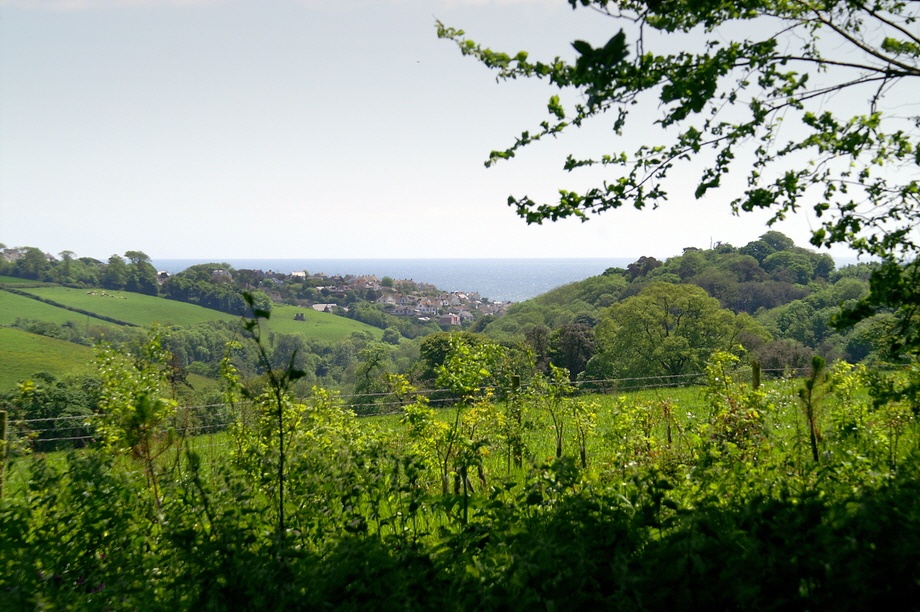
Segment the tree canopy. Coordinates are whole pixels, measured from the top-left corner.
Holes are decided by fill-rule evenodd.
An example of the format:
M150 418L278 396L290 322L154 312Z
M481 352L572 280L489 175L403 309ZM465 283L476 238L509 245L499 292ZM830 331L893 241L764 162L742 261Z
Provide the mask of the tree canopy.
M678 172L696 172L694 195L698 199L717 188L731 188L722 181L730 171L740 171L747 181L730 193L732 211L771 210L771 223L810 205L820 219L811 236L814 246L845 244L858 251L892 259L914 258L920 249L914 230L920 221L919 145L920 119L911 91L920 76L920 34L916 26L920 3L889 0L693 0L568 0L573 8L587 7L612 20L611 37L596 47L583 40L573 41L574 62L557 57L549 61L531 61L525 51L512 55L492 50L466 38L464 32L438 23L438 36L455 40L461 51L497 71L498 79L541 78L574 96L551 95L548 104L549 118L533 130L522 133L511 146L491 152L486 166L514 157L518 150L550 135L555 137L596 117L607 116L618 137L644 119L636 108L659 108L654 129L642 125L643 142L635 151L617 150L593 158L570 154L562 166L568 171L599 165L610 169L609 179L583 192L561 190L557 203L538 203L526 195L509 197L508 202L529 223L593 215L628 204L642 209L668 200L670 186L682 187L687 178Z
M766 340L770 335L747 314L736 315L720 307L719 302L699 287L655 282L648 286L637 295L614 305L605 311L596 331L601 351L588 365L588 376L606 378L628 378L648 376L677 376L700 372L711 354L716 351L737 351L742 345Z

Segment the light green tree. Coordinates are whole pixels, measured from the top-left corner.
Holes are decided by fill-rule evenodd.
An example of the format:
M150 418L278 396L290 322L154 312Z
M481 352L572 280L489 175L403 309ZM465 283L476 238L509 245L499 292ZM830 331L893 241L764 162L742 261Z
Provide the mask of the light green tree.
M769 334L747 314L736 315L727 309L721 309L718 301L697 286L652 283L637 295L614 305L605 311L596 331L600 352L589 366L589 374L595 376L601 375L614 378L629 378L653 376L676 376L701 372L712 353L719 350L736 352L745 341L754 338L768 339Z
M633 151L615 150L593 157L568 156L562 166L569 171L598 165L610 171L602 184L581 192L562 190L556 203L537 203L527 196L509 196L508 203L531 224L573 216L583 218L622 206L655 207L669 198L669 188L686 184L686 172L695 175L693 194L699 199L715 189L730 189L722 178L734 171L747 178L726 197L735 212L765 209L772 213L771 223L808 205L820 219L811 236L813 245L846 244L859 251L885 257L916 256L920 248L913 230L920 222L920 184L918 146L920 115L911 104L920 74L920 35L916 27L920 3L895 0L759 0L680 2L653 0L568 0L573 8L587 7L610 21L612 36L595 44L574 40L574 61L560 57L533 62L525 51L512 55L492 50L466 38L463 32L438 23L438 36L454 40L461 51L497 71L499 80L524 78L543 79L563 91L549 98L547 121L520 135L510 147L491 152L486 166L511 158L523 147L606 118L616 135L642 129L642 143Z
M176 410L176 401L168 399L167 366L170 359L168 351L163 348L160 331L154 327L150 332L146 341L133 356L105 346L99 348L97 356L98 373L102 382L99 405L103 417L98 429L103 444L111 453L127 455L140 461L157 506L160 502L158 458L169 449L176 438L171 420Z

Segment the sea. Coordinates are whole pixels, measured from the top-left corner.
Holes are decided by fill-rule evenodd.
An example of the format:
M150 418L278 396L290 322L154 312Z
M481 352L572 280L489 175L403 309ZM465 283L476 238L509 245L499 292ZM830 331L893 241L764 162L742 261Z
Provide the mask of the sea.
M205 263L225 263L236 269L248 269L278 272L289 274L296 271L305 271L311 274L323 273L327 275L373 275L379 277L388 276L396 280L410 280L431 284L444 291L476 292L494 302L520 302L534 297L560 286L601 274L610 267L625 267L636 258L615 258L457 259L231 259L221 260L191 259L155 259L151 261L157 270L175 274L193 265Z

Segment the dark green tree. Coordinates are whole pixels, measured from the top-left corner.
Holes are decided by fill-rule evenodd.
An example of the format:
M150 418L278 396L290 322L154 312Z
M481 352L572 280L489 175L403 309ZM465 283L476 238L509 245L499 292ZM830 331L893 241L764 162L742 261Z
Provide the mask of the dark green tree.
M545 374L549 373L550 355L550 329L546 326L541 324L532 326L525 331L525 339L526 343L533 353L534 357L536 370L540 373Z
M108 260L107 264L102 272L101 281L103 287L108 289L119 290L124 289L128 280L128 270L126 262L121 256L113 254Z
M597 346L594 330L588 325L574 323L572 324L564 325L552 333L549 338L551 363L557 367L566 369L569 373L570 380L574 382L579 374L584 371L587 363L595 354Z
M40 249L33 247L25 247L21 256L15 262L13 266L13 271L14 275L19 277L38 280L43 280L50 267L50 263L47 257Z
M153 266L149 257L144 253L140 251L126 251L125 256L129 261L126 278L125 289L129 291L151 295L157 295L158 291L157 276L157 271Z
M400 343L402 336L399 331L399 330L394 327L387 327L384 331L381 340L387 344L396 345Z

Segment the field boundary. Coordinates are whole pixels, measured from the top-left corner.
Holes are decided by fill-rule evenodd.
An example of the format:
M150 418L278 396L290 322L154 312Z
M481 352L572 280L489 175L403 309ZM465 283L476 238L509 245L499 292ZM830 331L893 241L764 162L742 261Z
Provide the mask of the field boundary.
M36 300L45 304L87 316L118 325L133 327L142 327L136 324L103 315L82 309L65 305L50 299L44 298L28 292L13 288L0 283L0 290L6 291L12 294Z

